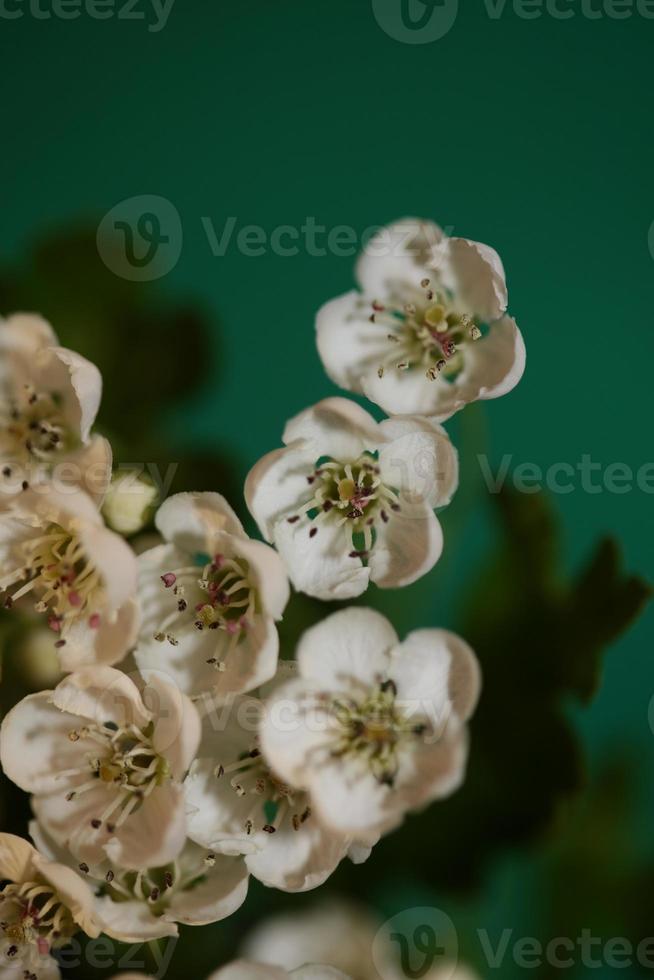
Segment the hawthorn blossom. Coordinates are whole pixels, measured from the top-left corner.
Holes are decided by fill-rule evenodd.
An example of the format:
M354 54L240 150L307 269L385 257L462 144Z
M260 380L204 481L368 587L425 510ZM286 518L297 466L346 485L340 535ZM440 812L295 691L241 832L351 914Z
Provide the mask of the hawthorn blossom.
M96 895L95 910L102 932L121 942L138 943L179 935L177 923L195 926L209 924L227 918L244 903L248 888L248 873L242 858L225 856L208 851L188 841L179 855L165 866L143 870L128 870L115 867L107 860L93 867L86 865L78 871ZM49 857L69 864L74 861L70 853L53 842L36 821L32 821L29 832L41 851Z
M271 678L276 671L279 643L275 620L280 620L289 597L288 580L279 556L269 546L249 538L226 500L217 493L180 493L166 500L154 519L165 543L140 555L139 587L143 616L136 660L141 669L152 668L166 671L180 688L194 698L208 692L222 696L253 689Z
M331 615L307 631L300 640L297 652L300 675L272 692L260 730L260 745L264 757L289 787L301 787L309 792L312 810L321 822L335 832L357 837L372 833L384 833L398 825L406 813L452 793L463 781L467 752L466 722L476 704L480 684L477 660L467 644L455 634L439 629L414 630L401 644L389 621L373 610L353 607Z
M443 421L471 401L500 397L514 388L523 374L526 356L523 339L514 320L506 314L508 297L503 266L494 248L465 238L446 237L437 225L411 218L386 227L369 243L357 263L356 276L359 287L323 305L317 316L317 346L327 374L339 386L365 395L390 415L421 414Z
M6 607L32 600L34 610L45 618L51 630L63 669L72 671L81 665L95 663L113 664L123 658L135 641L138 629L138 608L135 601L137 570L135 555L121 537L106 528L91 498L79 490L57 491L49 485L39 485L0 503L0 591L5 593L4 603Z
M0 974L4 977L14 977L29 980L54 980L60 976L58 965L51 955L53 950L65 945L79 929L94 938L101 934L95 913L93 894L87 885L68 867L47 860L25 840L11 834L1 833L0 838L0 878L6 882L0 889Z
M149 675L143 696L128 675L109 667L88 667L68 676L53 690L27 696L6 715L0 730L0 759L6 775L22 789L33 795L32 806L39 824L57 846L69 849L82 869L100 865L106 858L112 865L127 869L159 868L176 859L186 840L186 827L182 781L195 754L199 742L200 724L196 709L188 698L161 676Z
M202 738L198 752L185 783L189 837L205 848L228 854L243 854L249 872L266 885L286 891L304 891L322 884L348 852L351 841L344 834L335 834L321 825L314 816L308 795L300 789L293 789L277 776L272 766L263 758L259 747L258 728L265 709L262 701L250 696L237 696L219 705L206 700L202 707ZM288 665L281 669L282 676L288 675Z
M361 407L344 398L327 398L288 421L283 436L284 448L265 455L250 472L244 485L247 504L265 538L275 544L286 565L294 588L322 599L346 599L363 593L371 580L384 589L410 584L430 570L442 554L443 531L432 509L449 503L458 483L458 456L443 428L429 419L419 418L387 419L379 424Z
M59 346L56 336L48 322L34 314L15 314L5 320L0 319L0 492L11 493L20 491L23 483L40 482L60 471L62 482L79 485L101 500L111 475L111 448L103 437L90 435L101 399L102 379L97 367L75 352Z
M323 965L308 964L289 972L283 969L247 960L238 960L214 972L207 980L290 980L349 980L347 976L332 967ZM128 973L113 977L112 980L143 980L144 974Z

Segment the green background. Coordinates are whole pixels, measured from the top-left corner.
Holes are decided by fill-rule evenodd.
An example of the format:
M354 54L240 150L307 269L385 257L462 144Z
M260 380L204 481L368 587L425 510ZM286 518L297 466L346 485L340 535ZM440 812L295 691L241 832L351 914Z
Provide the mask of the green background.
M189 347L184 329L125 352L125 359L137 358L145 403L152 369L164 358L210 373L180 405L173 382L161 425L172 426L179 444L220 450L231 458L236 485L259 456L279 444L283 423L293 413L336 390L325 377L315 350L312 319L319 304L351 287L353 258L326 254L244 256L233 239L224 257L212 256L202 218L211 219L219 235L229 216L271 232L280 225L302 226L309 215L327 229L348 224L358 233L410 213L435 219L452 233L490 243L500 252L507 271L511 311L526 336L528 368L517 391L450 426L464 456L464 507L446 529L446 556L432 577L412 594L388 596L388 611L400 629L432 623L453 624L473 569L494 538L492 510L474 454L487 450L494 468L506 452L518 463L577 463L587 453L599 464L627 463L634 471L654 458L651 428L654 264L647 237L654 218L651 65L654 21L640 17L587 19L575 3L571 19L522 19L510 5L494 20L481 2L464 1L450 33L432 44L404 44L384 34L366 0L224 0L220 3L177 0L165 29L153 34L144 21L38 18L0 19L3 77L2 213L0 263L19 268L37 239L75 227L95 229L101 216L124 199L151 193L169 199L181 216L184 242L178 264L156 287L167 301L202 307L215 329L204 345ZM593 773L625 750L635 759L636 798L621 819L620 841L636 842L640 860L650 860L654 738L648 722L653 625L650 611L610 651L598 699L576 716ZM652 575L653 495L635 487L627 493L586 493L577 479L574 491L553 500L564 530L565 564L575 568L600 534L609 532L620 541L629 570ZM512 927L543 938L539 907L551 857L545 845L538 853L517 850L497 863L482 893L457 913L476 927ZM385 912L425 898L411 893L411 870L389 869L388 891L370 897ZM590 834L602 818L592 807L578 820ZM395 882L407 890L388 899Z

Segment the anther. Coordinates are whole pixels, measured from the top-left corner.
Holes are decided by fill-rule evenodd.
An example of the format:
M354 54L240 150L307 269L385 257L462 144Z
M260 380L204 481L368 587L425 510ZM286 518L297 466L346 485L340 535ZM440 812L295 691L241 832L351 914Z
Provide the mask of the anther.
M161 579L164 584L166 588L170 588L176 583L177 577L174 573L168 572L161 576Z
M80 871L84 874L89 874L90 869L89 868L88 864L84 863L80 863L78 866Z

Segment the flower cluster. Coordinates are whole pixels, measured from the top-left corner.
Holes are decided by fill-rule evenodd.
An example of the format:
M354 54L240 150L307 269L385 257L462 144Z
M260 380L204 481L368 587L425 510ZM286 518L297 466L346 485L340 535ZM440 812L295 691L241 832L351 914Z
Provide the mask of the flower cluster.
M407 586L431 570L443 549L443 533L435 511L450 502L458 483L458 456L441 421L473 399L495 397L516 384L524 364L524 349L515 323L506 314L506 292L500 259L485 245L444 237L435 225L411 221L398 243L399 224L386 231L392 249L373 242L357 267L361 290L329 303L318 315L318 347L328 372L340 385L367 396L390 414L381 422L346 397L327 398L287 422L282 447L257 462L246 479L244 499L266 542L252 539L227 501L218 492L180 493L164 501L155 515L156 540L137 554L123 536L138 532L154 498L120 477L110 485L111 450L104 437L91 433L102 393L99 371L82 357L59 346L50 326L37 316L19 315L0 323L1 578L4 605L28 617L43 617L64 675L56 687L27 696L5 715L0 734L0 757L5 774L32 798L31 844L9 835L0 835L0 874L7 883L0 894L0 966L32 980L59 976L54 954L78 929L132 943L176 935L179 924L201 925L224 919L244 903L250 874L269 887L300 892L320 886L344 858L359 862L412 812L452 793L464 779L468 744L467 724L479 696L480 674L475 655L463 639L443 629L417 629L401 640L388 620L374 609L353 606L328 615L303 633L289 659L281 659L278 627L294 589L327 601L362 595L372 583L383 589ZM284 969L239 962L219 970L215 979L289 976ZM331 967L306 967L289 974L297 979L345 976Z

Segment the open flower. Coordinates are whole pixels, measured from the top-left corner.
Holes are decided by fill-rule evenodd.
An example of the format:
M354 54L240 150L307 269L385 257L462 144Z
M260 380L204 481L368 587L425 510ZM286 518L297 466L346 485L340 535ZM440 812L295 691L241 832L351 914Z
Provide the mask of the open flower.
M348 390L363 393L390 415L420 414L444 420L471 401L495 398L512 390L523 374L526 356L523 339L514 320L505 313L508 300L503 266L497 253L489 246L462 238L447 238L436 224L407 218L383 229L367 246L356 267L358 288L325 304L317 314L317 344L325 369L334 382Z
M0 591L5 593L4 605L10 607L21 600L33 599L35 611L46 616L64 670L72 670L83 664L97 663L112 664L123 658L135 641L138 628L138 608L134 599L137 576L136 558L122 538L106 528L91 498L78 489L60 493L44 483L2 502L0 509Z
M24 482L33 483L60 473L61 482L79 485L96 498L101 498L111 477L111 450L105 438L90 435L100 402L102 382L98 369L79 354L61 347L50 325L40 317L32 314L16 314L0 322L0 491L12 493L20 490Z
M79 872L96 895L96 913L102 932L121 942L140 943L178 935L177 923L196 926L209 924L227 918L243 904L247 894L249 876L242 858L225 856L208 851L189 841L175 860L162 867L137 870L126 870L114 866L107 860L96 866L85 865ZM53 859L70 864L73 859L66 849L58 847L47 835L36 821L31 821L30 832L41 852Z
M288 891L304 891L318 886L325 881L348 851L350 840L323 827L315 818L306 792L288 786L262 756L259 746L258 727L265 710L263 702L253 697L237 696L219 705L206 700L202 707L203 734L199 750L185 783L189 837L205 848L228 854L243 854L249 872L266 885ZM279 672L287 676L286 665Z
M58 965L50 955L52 950L65 945L76 932L82 930L91 937L98 937L100 930L95 914L93 894L88 887L70 868L47 860L24 839L5 833L0 835L0 879L7 881L0 890L0 975L21 977L30 980L53 980L60 975Z
M290 977L294 980L349 980L346 975L331 966L312 964L307 964L288 972L283 968L257 963L247 960L238 960L224 967L213 974L208 980L289 980Z
M260 743L264 758L288 785L308 790L312 808L322 823L336 831L356 837L373 832L384 833L400 823L405 813L451 793L463 780L467 751L466 721L475 707L479 689L479 671L475 656L462 639L444 630L428 629L413 631L401 644L388 620L370 609L350 608L330 616L303 634L298 647L299 677L284 684L271 695L260 731Z
M144 613L136 659L140 669L151 667L166 671L184 692L195 697L210 691L220 696L251 690L271 678L276 671L279 643L275 620L280 619L289 597L289 584L280 557L269 546L249 538L226 500L217 493L182 493L169 498L157 512L156 525L167 542L140 555L139 592Z
M26 697L7 714L0 730L0 758L6 775L22 789L33 794L32 806L38 821L56 845L69 849L81 866L94 867L106 859L113 865L128 869L158 868L175 860L184 845L186 834L182 780L196 752L201 726L192 702L160 676L150 674L142 696L129 676L109 667L92 667L67 676L55 689Z
M265 455L248 474L245 490L247 503L263 535L277 546L296 589L323 599L345 599L363 593L371 580L381 587L398 587L411 583L429 571L440 557L443 543L441 527L432 509L448 503L458 483L457 454L441 426L423 418L388 419L379 424L355 403L343 398L329 398L296 416L286 426L283 437L286 448Z

